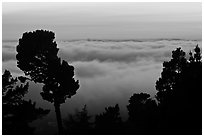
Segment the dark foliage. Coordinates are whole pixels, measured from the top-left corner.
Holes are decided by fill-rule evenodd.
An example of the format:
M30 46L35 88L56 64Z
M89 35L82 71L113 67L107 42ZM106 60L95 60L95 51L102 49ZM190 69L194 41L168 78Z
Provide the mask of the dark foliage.
M122 121L121 119L119 109L120 111L118 104L117 104L113 107L109 107L105 108L105 112L101 113L103 114L96 115L95 120L95 132L98 134L121 134L119 133L123 132L122 125Z
M156 83L156 88L158 91L156 97L159 101L159 107L161 111L162 117L161 125L160 126L163 130L161 131L165 134L201 134L202 128L202 67L201 52L197 44L193 54L192 52L189 53L190 57L189 59L186 58L185 53L179 48L172 52L172 59L168 62L163 62L163 71L160 78Z
M64 60L61 63L61 59L57 55L59 50L55 41L53 41L55 37L53 32L41 30L37 30L33 32L28 32L24 33L21 39L19 39L19 44L17 47L17 56L16 54L17 61L17 65L25 74L30 76L31 80L35 82L43 83L43 90L41 93L42 98L52 103L54 103L57 119L59 131L60 135L62 132L62 124L60 108L60 104L65 103L65 100L76 94L76 92L79 87L79 82L74 80L74 67L70 65Z
M127 107L129 116L129 121L137 121L137 120L141 118L137 116L140 116L140 112L144 110L145 108L145 104L147 100L150 96L149 94L145 93L141 93L139 94L132 94L134 95L130 97L129 104Z
M146 93L142 93L138 94L132 94L134 95L130 97L129 103L127 106L129 116L127 128L128 128L128 133L131 134L154 134L156 131L156 127L155 123L157 122L158 118L158 111L156 101L150 98L150 95Z
M84 107L81 111L76 111L74 115L73 114L69 114L67 119L65 120L64 121L64 122L66 126L65 134L69 134L82 135L92 134L93 128L93 123L90 122L91 118L91 117L92 116L88 115L87 107L85 104Z
M4 74L2 76L2 133L7 135L16 134L14 135L27 134L33 134L33 132L35 128L29 126L29 123L39 118L48 114L50 110L45 110L41 108L36 108L34 102L33 104L31 100L27 101L23 99L24 95L28 92L28 82L25 83L25 81L23 82L19 80L23 78L25 79L26 78L21 76L19 77L14 79L11 74L8 70L5 70Z
M78 81L75 81L73 77L74 77L74 67L70 65L65 61L63 60L61 63L61 59L57 56L58 50L57 45L55 41L53 41L55 37L53 32L49 31L39 30L37 30L33 32L24 33L22 38L20 39L19 40L19 44L17 47L17 56L16 54L17 61L17 65L20 69L24 71L25 74L30 76L32 81L42 83L44 84L43 88L43 92L41 94L43 98L44 99L52 103L52 102L56 102L59 104L64 103L66 99L76 94L76 91L79 87Z

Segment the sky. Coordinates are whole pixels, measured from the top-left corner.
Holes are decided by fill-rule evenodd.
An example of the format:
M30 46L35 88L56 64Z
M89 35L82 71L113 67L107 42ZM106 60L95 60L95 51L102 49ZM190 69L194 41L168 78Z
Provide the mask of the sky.
M137 2L129 3L122 2L114 3L92 3L88 2L82 3L32 3L8 3L4 2L2 5L2 26L3 40L18 40L25 31L32 31L38 29L46 29L54 31L58 40L77 39L146 39L169 38L194 39L201 39L202 19L202 3L162 3L157 2L151 3L135 3Z

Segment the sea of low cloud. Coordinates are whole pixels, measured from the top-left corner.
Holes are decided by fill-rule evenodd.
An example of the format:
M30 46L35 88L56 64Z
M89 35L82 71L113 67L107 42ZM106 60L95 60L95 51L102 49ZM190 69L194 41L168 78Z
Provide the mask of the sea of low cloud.
M154 96L156 92L155 85L156 80L159 78L162 70L162 62L170 60L172 50L174 50L178 47L182 47L184 51L188 52L194 48L197 44L201 47L202 42L195 40L148 40L144 41L128 40L122 40L118 41L110 40L75 40L71 41L57 41L58 47L60 48L59 52L59 56L75 67L75 78L80 81L80 88L77 92L71 99L67 99L66 103L62 105L62 115L65 119L68 113L74 113L76 109L80 110L86 103L89 113L93 115L103 112L105 107L112 106L118 103L120 107L120 111L123 118L127 119L127 111L126 106L130 97L135 93L145 92ZM51 133L56 132L56 123L53 105L43 100L40 95L42 85L30 82L29 92L26 96L26 99L31 98L32 100L37 102L37 106L48 108L52 110L46 118L33 122L33 125L37 125L41 124L41 126L37 128L36 133ZM15 56L16 56L16 46L19 41L3 41L2 54L2 72L6 69L10 70L14 76L23 75L22 71L18 69Z

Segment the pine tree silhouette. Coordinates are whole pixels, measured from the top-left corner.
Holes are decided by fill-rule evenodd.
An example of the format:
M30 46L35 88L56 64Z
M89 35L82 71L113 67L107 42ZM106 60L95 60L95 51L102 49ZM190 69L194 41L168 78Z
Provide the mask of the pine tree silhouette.
M17 56L16 54L17 61L17 65L26 75L30 76L31 80L39 83L43 83L43 90L41 93L42 98L54 104L58 125L59 134L63 134L62 117L61 119L60 105L65 102L66 99L71 97L76 94L76 92L79 87L79 82L74 80L74 67L70 65L64 60L61 63L61 59L57 56L58 50L57 45L55 41L53 41L55 37L53 32L44 30L36 30L36 31L24 33L21 39L19 39L19 44L17 47Z
M31 100L27 101L23 99L24 95L28 92L28 86L29 86L28 82L24 81L24 82L21 81L23 77L21 76L17 78L14 79L11 74L8 70L5 70L4 74L2 76L2 133L5 134L21 135L26 134L33 134L35 128L29 126L29 123L39 118L48 114L50 110L45 110L41 108L36 108L35 105L35 101L33 104Z
M201 134L202 128L202 66L201 53L200 49L197 45L193 53L191 51L189 54L189 59L185 56L185 52L184 52L179 48L172 52L172 59L168 62L163 62L163 72L161 73L161 77L156 83L156 88L158 91L156 97L159 102L159 107L161 111L162 115L162 122L160 126L163 128L163 134Z

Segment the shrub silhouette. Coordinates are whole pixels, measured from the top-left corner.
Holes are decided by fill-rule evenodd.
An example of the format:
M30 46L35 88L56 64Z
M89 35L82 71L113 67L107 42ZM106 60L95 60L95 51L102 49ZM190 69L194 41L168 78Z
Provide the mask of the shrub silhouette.
M189 59L187 59L184 52L179 48L172 52L172 59L168 62L163 62L163 72L161 73L161 77L156 83L156 88L158 91L156 97L159 102L159 108L161 111L163 120L160 126L164 129L161 131L165 134L201 134L202 124L202 67L201 52L198 44L194 50L194 53L190 52L189 55Z
M129 104L127 106L129 116L128 121L128 127L126 127L130 130L128 132L131 134L151 134L155 132L155 124L158 116L157 115L158 112L157 107L155 100L151 99L149 94L145 93L136 93L131 96L129 100Z
M60 109L60 105L65 102L66 99L71 97L76 94L76 92L79 87L79 82L74 80L74 67L70 65L64 60L61 63L61 59L57 56L58 50L57 45L55 41L53 41L55 37L53 32L49 31L41 30L36 30L36 31L24 33L21 39L19 39L19 44L17 47L17 56L16 54L17 61L17 65L26 75L30 76L31 80L39 83L43 83L43 90L41 93L42 98L54 104L57 119L59 134L62 134L63 129Z
M90 122L91 117L92 116L88 115L87 107L85 104L81 111L76 111L74 115L73 114L69 114L67 119L65 121L64 119L65 126L66 124L67 129L65 133L68 134L76 134L80 135L87 134L92 134L93 129L92 127L93 123Z
M122 127L121 129L122 121L120 115L120 110L118 104L117 104L113 107L109 107L105 108L105 112L101 113L103 114L96 115L95 120L95 129L97 134L120 134L118 133L122 132Z
M129 105L127 107L129 116L129 120L132 121L136 121L141 118L137 116L139 116L139 112L141 112L145 104L145 103L150 96L149 94L145 93L141 93L139 94L132 94L134 95L130 97L129 101Z
M4 74L2 76L2 133L5 134L13 134L17 135L24 134L33 134L33 132L35 128L29 126L29 123L39 118L48 114L50 110L45 110L41 108L37 108L35 107L35 103L32 103L31 100L27 101L23 99L24 95L28 92L28 82L25 83L25 80L23 83L20 79L24 78L21 76L19 77L14 79L11 74L8 70L5 70Z

